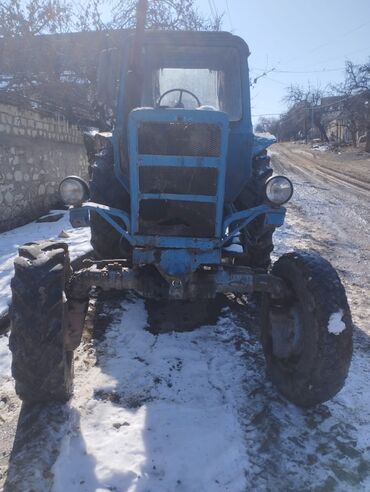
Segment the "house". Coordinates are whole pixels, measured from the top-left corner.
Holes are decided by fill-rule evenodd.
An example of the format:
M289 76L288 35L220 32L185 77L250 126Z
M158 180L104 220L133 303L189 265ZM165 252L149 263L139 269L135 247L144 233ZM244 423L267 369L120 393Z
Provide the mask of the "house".
M332 141L339 143L351 144L357 146L359 142L367 132L370 124L370 101L370 95L369 91L362 91L357 94L325 97L321 98L320 107L324 110L326 115L325 120L325 125L328 137Z

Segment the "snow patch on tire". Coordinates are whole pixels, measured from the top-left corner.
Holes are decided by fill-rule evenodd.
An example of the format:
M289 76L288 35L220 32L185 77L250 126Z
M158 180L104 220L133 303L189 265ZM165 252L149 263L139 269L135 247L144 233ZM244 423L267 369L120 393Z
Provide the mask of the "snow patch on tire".
M343 318L343 310L339 310L338 312L332 313L329 319L328 326L328 332L337 336L343 332L345 330L346 326L342 318Z

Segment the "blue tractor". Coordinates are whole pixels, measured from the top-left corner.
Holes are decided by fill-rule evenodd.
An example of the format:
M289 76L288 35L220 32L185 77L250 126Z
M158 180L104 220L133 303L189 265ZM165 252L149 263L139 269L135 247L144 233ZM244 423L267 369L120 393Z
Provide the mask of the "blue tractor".
M238 295L257 293L261 304L261 338L269 377L289 400L300 406L311 406L331 398L342 388L349 369L352 351L352 322L345 292L336 272L328 262L316 254L298 251L284 255L270 268L273 232L283 224L286 210L283 205L291 199L294 187L288 177L274 176L266 149L274 140L253 135L251 118L248 62L249 48L241 38L222 32L183 32L143 31L144 21L139 12L137 31L127 37L122 51L106 50L101 56L99 73L101 100L106 108L108 97L118 99L113 133L99 133L100 151L93 162L90 184L75 176L65 178L60 185L61 197L70 208L70 219L73 227L90 226L95 259L76 271L71 271L66 244L56 242L29 243L20 248L13 281L12 324L10 347L13 353L13 373L18 394L25 401L67 400L72 393L73 351L80 342L91 288L125 290L132 289L146 298L188 303L213 299L218 294L233 293Z

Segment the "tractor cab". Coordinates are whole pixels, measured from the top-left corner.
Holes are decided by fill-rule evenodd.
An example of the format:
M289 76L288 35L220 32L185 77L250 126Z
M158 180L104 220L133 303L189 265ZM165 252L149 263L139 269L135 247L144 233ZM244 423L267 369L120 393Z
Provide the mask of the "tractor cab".
M99 98L110 106L116 116L116 141L121 141L121 154L127 150L128 130L131 111L140 108L153 108L160 122L164 111L183 110L183 117L207 122L206 114L200 115L199 111L218 112L224 115L219 117L227 120L225 157L226 175L225 200L231 202L236 198L251 175L251 161L253 150L253 132L250 113L250 103L248 61L249 51L247 44L240 38L224 32L201 32L145 31L138 47L136 35L129 35L122 52L108 50L102 54L98 78ZM172 133L170 140L173 155L187 155L181 148L181 133L174 140ZM130 157L121 155L120 159L124 174L129 175L127 168ZM205 138L200 132L197 140ZM118 65L120 73L116 73ZM215 116L208 117L212 120Z
M144 79L141 103L142 107L175 108L193 110L201 108L224 112L228 115L229 121L234 122L240 121L243 115L242 100L241 69L241 54L236 46L219 46L221 47L198 45L178 46L174 44L167 46L151 44L144 47L143 66Z

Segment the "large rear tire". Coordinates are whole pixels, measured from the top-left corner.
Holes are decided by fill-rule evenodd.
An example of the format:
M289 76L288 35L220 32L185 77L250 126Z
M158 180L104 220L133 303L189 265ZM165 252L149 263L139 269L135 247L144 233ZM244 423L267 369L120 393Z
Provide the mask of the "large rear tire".
M9 345L12 352L12 371L18 396L25 402L67 401L72 394L73 380L73 352L65 349L65 331L67 327L67 300L65 294L65 286L71 272L67 244L59 242L44 241L27 244L19 248L19 255L15 261L15 273L11 283L12 291L12 303L10 312L11 328Z
M343 387L350 365L352 354L352 320L344 288L335 270L328 261L316 254L303 252L284 254L273 266L272 274L284 279L292 292L292 298L282 304L264 295L262 306L262 342L266 360L267 374L283 395L298 406L309 407L333 398Z

